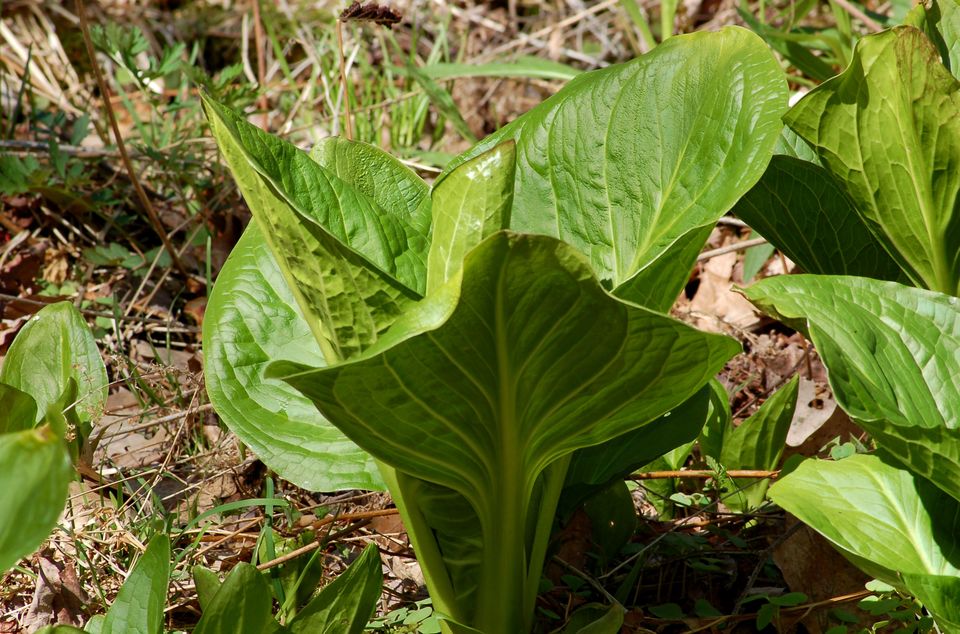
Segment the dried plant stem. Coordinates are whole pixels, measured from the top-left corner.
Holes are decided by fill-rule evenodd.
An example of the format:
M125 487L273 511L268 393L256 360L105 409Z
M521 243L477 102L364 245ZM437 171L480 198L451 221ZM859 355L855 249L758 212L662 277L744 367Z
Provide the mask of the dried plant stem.
M339 53L339 65L340 77L343 93L344 132L348 140L353 140L353 136L352 119L350 109L350 101L345 62L345 56L342 31L342 22L338 19L335 26Z
M110 94L101 72L95 56L95 52L89 29L85 7L83 0L76 0L77 10L80 21L80 27L87 54L90 60L96 82L99 88L109 122L113 131L120 157L130 180L149 220L162 242L164 249L168 252L175 267L185 278L189 275L178 254L174 248L134 170L121 135L117 121L109 101Z
M637 481L642 480L647 480L677 478L684 478L707 479L717 477L717 472L710 470L669 470L667 471L655 471L633 474L629 479ZM730 477L741 478L767 478L774 479L780 474L779 470L729 470L724 473Z

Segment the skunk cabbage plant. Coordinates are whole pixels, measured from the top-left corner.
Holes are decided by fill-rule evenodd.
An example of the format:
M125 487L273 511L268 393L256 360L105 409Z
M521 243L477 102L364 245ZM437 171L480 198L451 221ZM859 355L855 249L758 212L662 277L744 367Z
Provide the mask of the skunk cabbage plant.
M784 118L806 148L792 156L775 156L762 179L737 205L735 211L811 274L767 279L745 292L761 309L809 334L824 362L837 403L873 437L880 449L879 456L856 456L833 463L809 461L771 487L770 498L823 534L863 570L919 598L944 631L960 631L960 547L956 522L960 493L960 305L960 133L960 83L940 60L949 62L956 47L955 2L934 3L926 27L941 49L916 28L905 26L862 38L847 70L808 93Z
M212 402L229 426L283 476L312 488L386 485L401 512L445 632L528 632L557 505L565 486L605 488L609 482L569 482L567 468L580 451L594 450L578 462L604 461L603 444L672 449L696 438L700 427L666 415L695 395L740 347L731 339L698 331L663 314L685 284L691 266L713 225L763 174L780 131L787 89L779 66L759 38L740 28L676 37L631 62L579 76L557 94L453 161L430 187L401 163L375 148L343 139L323 139L309 154L249 124L243 117L204 97L212 132L255 218L218 278L204 327L207 382ZM620 454L614 460L630 463L639 457ZM604 465L605 478L623 474Z

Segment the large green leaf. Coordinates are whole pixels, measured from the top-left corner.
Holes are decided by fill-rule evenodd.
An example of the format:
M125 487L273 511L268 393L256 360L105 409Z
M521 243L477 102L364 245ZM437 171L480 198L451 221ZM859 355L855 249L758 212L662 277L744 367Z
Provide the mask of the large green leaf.
M263 224L265 235L297 300L329 362L347 358L373 344L410 302L425 290L428 237L408 220L406 208L388 209L309 157L306 153L244 121L239 115L205 97L204 103L214 136L254 216Z
M383 582L382 567L378 549L375 544L368 544L359 558L343 573L339 575L305 606L289 624L287 628L291 634L360 634L373 614L380 596Z
M772 500L823 535L856 564L869 574L917 596L943 627L960 628L960 525L960 503L927 481L890 461L874 455L857 455L837 462L808 460L771 487L769 493Z
M640 427L689 398L739 347L732 339L700 332L659 314L617 300L604 291L586 263L572 248L551 238L497 232L467 255L461 274L408 310L377 343L354 361L321 369L283 362L268 369L268 375L282 376L314 401L320 410L355 442L397 471L384 471L426 570L442 559L441 574L427 580L436 606L452 621L485 632L527 631L530 623L549 530L569 456L574 450L606 441ZM427 521L452 514L451 508L471 509L463 534L435 534ZM467 562L444 555L468 541L476 552ZM456 493L464 502L455 507L446 493Z
M460 165L432 191L433 231L428 260L428 292L443 284L459 270L467 253L489 235L507 227L512 203L515 157L515 144L508 141Z
M858 43L852 63L843 73L812 91L787 113L785 122L816 148L826 168L835 176L851 196L864 220L915 284L953 295L960 293L960 210L957 197L960 187L960 84L939 61L938 51L920 31L912 27L899 27L863 38Z
M194 630L194 634L233 634L251 632L266 633L280 630L279 626L272 616L272 594L266 578L253 566L247 563L239 563L230 572L204 611Z
M21 558L36 549L54 527L66 501L67 487L73 473L70 459L62 439L51 430L49 426L44 426L0 435L0 572L4 572Z
M757 411L735 428L728 431L724 436L719 463L726 469L772 470L776 468L785 447L786 440L796 407L799 382L799 378L796 374L789 382L769 397ZM763 502L769 483L765 480L734 478L732 483L737 489L724 499L725 504L733 510L740 511L756 508Z
M108 611L102 625L101 634L160 634L162 629L170 566L170 542L167 534L158 534L152 538L145 551L131 571Z
M733 27L672 38L636 60L575 77L564 89L454 161L448 170L505 140L514 139L517 144L517 169L511 229L559 237L588 256L598 276L613 288L624 286L621 296L635 301L651 287L647 284L628 286L632 278L665 257L672 263L681 252L685 262L668 268L672 277L658 282L678 291L688 274L698 249L690 246L691 235L704 236L697 230L715 223L761 176L777 139L788 96L782 70L761 38L743 29Z
M919 474L925 476L955 497L960 497L960 385L956 380L960 373L960 300L946 295L889 282L856 277L799 275L773 277L748 288L745 295L766 312L807 329L828 371L829 380L838 404L874 436L878 443Z
M9 348L0 371L0 382L13 387L32 396L36 402L35 423L39 422L50 406L58 401L65 391L71 378L77 382L78 402L73 409L80 422L86 425L103 410L107 395L107 377L105 367L92 335L81 314L68 302L60 302L43 308L22 328Z
M813 163L785 156L774 156L762 178L735 206L733 212L799 265L805 272L817 274L857 275L896 281L904 279L904 274L860 217L853 202L827 171Z
M209 299L204 321L204 367L207 392L217 412L231 430L269 466L286 479L310 490L327 491L349 488L380 489L384 486L372 459L322 417L312 402L281 380L264 378L261 372L271 360L283 359L316 365L325 365L324 357L259 229L255 219L249 225L222 269Z

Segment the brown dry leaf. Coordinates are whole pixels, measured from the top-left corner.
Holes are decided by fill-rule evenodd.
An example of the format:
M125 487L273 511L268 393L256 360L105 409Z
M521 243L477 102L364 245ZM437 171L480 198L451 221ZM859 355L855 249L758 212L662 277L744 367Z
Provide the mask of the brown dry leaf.
M94 439L103 431L100 441L94 456L94 464L109 462L121 468L141 467L162 461L167 449L169 435L164 428L156 427L133 431L128 430L130 426L139 425L142 421L140 414L140 404L132 392L123 387L108 396L105 410L107 413L95 425L93 432Z
M79 583L75 569L72 563L61 564L53 561L47 552L38 556L38 574L32 601L22 624L25 631L35 631L47 625L56 624L81 625L82 606L89 600Z
M690 310L694 313L696 326L706 331L729 333L729 326L741 330L748 330L760 322L754 307L746 298L732 290L733 284L732 278L734 268L737 262L738 254L734 252L711 258L705 262L700 273L700 283L696 293L690 304Z
M70 269L70 254L66 248L50 248L44 254L44 263L41 275L44 280L57 285L62 284L68 277Z
M774 549L773 556L774 561L781 571L784 579L792 592L801 592L807 595L810 602L823 601L830 598L862 591L869 577L852 565L822 537L810 528L803 526ZM807 613L801 622L811 634L818 634L830 628L829 605ZM799 520L789 515L787 531ZM861 625L870 625L866 622Z
M398 553L410 553L409 539L399 515L388 515L371 518L369 527L375 534L373 541L381 548L383 561L390 571L397 579L410 581L421 587L425 585L423 574L419 564L415 559Z

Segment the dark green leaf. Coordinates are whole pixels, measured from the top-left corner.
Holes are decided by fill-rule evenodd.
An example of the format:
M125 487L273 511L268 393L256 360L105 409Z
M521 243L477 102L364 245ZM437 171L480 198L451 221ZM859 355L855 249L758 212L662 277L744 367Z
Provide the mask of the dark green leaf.
M238 563L229 573L208 607L203 613L193 632L197 634L231 634L275 631L278 626L272 615L272 594L266 578L252 565L245 563Z
M905 279L903 272L860 217L853 202L826 170L812 163L784 156L774 156L761 180L735 205L733 212L800 266L805 272L819 274L856 275L896 281Z
M39 418L37 414L37 403L31 395L11 386L0 383L0 410L3 414L0 418L0 434L31 429Z
M291 634L360 634L372 616L381 593L383 580L381 559L376 545L371 543L367 545L360 557L343 573L338 576L317 595L311 602L306 605L288 625L288 629Z
M170 565L170 542L167 534L157 534L151 540L143 554L134 566L109 609L102 625L101 634L160 634L163 624Z

